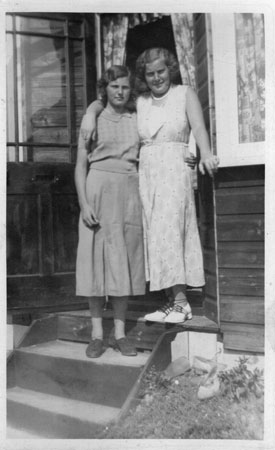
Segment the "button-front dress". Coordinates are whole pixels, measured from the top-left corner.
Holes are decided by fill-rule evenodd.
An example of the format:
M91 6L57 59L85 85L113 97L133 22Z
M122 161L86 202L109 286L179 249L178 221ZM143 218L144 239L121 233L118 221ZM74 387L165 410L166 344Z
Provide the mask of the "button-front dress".
M186 113L186 93L189 86L176 86L172 85L167 94L159 99L154 99L151 95L139 97L137 105L138 129L142 144L140 152L139 174L140 194L143 206L146 267L146 277L150 282L150 291L168 288L177 284L185 284L196 287L203 286L205 282L204 277L202 253L200 239L198 231L193 187L192 186L192 171L183 160L188 154L188 145L190 129Z
M137 129L136 114L125 113L120 115L112 114L104 110L98 119L97 132L98 138L97 145L103 143L104 147L93 151L89 157L90 166L86 181L86 194L88 202L93 208L96 216L100 223L100 228L89 228L85 226L81 217L79 221L79 239L76 266L76 295L89 297L98 296L116 296L143 295L145 291L145 278L142 215L142 211L139 193L137 166L139 147L139 139ZM80 145L84 144L80 136Z

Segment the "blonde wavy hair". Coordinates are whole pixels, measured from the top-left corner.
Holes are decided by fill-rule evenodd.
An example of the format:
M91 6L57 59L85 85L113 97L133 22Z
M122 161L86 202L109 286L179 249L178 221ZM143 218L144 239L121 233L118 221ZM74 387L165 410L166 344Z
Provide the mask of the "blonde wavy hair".
M171 83L175 82L179 79L180 75L180 71L178 62L174 54L167 49L160 47L156 47L145 50L137 59L136 64L136 68L135 91L137 95L151 92L146 83L145 74L146 64L151 63L158 59L163 59L169 71Z

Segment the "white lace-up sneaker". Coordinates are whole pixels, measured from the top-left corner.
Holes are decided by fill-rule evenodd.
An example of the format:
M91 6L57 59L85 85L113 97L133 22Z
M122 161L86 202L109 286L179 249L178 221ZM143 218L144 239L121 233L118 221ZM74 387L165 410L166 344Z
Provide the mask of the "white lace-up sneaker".
M156 311L152 313L146 314L144 317L145 320L155 322L164 322L164 320L171 311L172 311L173 307L173 303L169 302L170 303L167 303L162 307Z
M184 306L179 305L181 304L174 304L171 310L164 320L165 323L181 323L185 321L185 320L189 320L192 319L192 312L189 303L188 303Z

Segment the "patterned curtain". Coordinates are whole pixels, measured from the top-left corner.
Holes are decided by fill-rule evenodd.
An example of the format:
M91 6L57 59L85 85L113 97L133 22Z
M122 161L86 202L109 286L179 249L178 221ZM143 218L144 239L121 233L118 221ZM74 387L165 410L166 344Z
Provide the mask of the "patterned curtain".
M125 50L128 27L128 15L124 14L104 14L102 22L103 38L104 60L104 65L103 70L107 70L111 66L114 64L120 65L124 64L125 60Z
M136 13L132 14L102 14L103 45L104 53L104 65L103 70L108 69L111 65L116 64L120 65L125 63L125 51L128 28L132 28L138 25L146 24L154 21L164 16L164 14L156 13Z
M178 13L176 14L171 14L171 18L175 42L178 61L179 61L182 83L189 85L196 90L195 64L194 59L194 33L193 14ZM196 143L193 135L191 131L189 141L189 149L191 154L196 155ZM198 189L197 176L197 171L192 171L193 184L193 188Z
M265 141L265 55L264 32L264 18L262 14L242 13L244 14L235 14L236 51L237 61L237 80L238 102L239 143L242 143Z
M174 36L176 47L177 56L180 66L180 70L183 84L187 84L196 89L195 67L194 58L194 33L193 14L178 13L176 14L171 14L171 18L173 29Z
M136 26L149 23L150 22L152 22L162 18L162 17L166 15L167 14L157 13L135 13L131 14L128 14L129 20L129 28L133 28Z

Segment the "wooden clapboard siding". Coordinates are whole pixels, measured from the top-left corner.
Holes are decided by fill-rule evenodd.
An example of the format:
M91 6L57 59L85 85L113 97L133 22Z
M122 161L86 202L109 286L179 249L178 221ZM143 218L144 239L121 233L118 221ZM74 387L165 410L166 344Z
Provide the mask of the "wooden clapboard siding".
M40 206L36 199L36 195L30 195L26 198L23 196L18 196L12 193L9 197L9 201L7 207L7 224L9 225L7 228L7 270L8 274L13 275L19 273L33 274L38 272L39 262L39 254L38 249L39 235L38 226L34 226L37 222L38 211Z
M240 296L220 295L221 307L221 320L224 322L245 323L250 324L255 324L255 318L260 324L264 323L264 310L263 299L253 296Z
M228 215L258 213L264 213L264 185L262 186L243 186L239 189L235 187L231 188L220 189L216 199L217 205L217 209L219 212L219 214Z
M212 311L218 297L218 314L225 348L246 351L262 351L264 346L264 213L264 166L251 167L236 167L220 169L212 186L207 178L199 177L201 233L204 252L204 258L206 281L206 298L205 303L206 311ZM205 121L208 128L213 152L218 153L216 146L216 126L213 63L213 58L211 28L211 15L196 14L196 42L197 78L200 100L203 106ZM209 89L207 98L206 85Z
M204 303L205 315L214 321L218 321L218 308L217 287L216 264L215 216L213 197L213 183L209 176L198 176L199 202L199 215L200 233L204 256L204 260L205 278L206 282L204 291L205 299ZM210 136L211 137L213 133L212 96L210 63L211 53L211 39L209 23L205 14L194 14L195 32L195 40L196 72L197 91L203 110L205 123Z
M221 215L217 217L217 225L219 229L219 240L222 245L222 241L229 241L237 243L240 242L244 243L248 241L248 242L259 241L264 239L264 214L246 214L238 215L228 215Z
M52 196L53 220L53 226L56 231L53 237L53 245L54 271L55 273L64 272L75 272L75 261L78 238L79 207L77 198L75 194L66 194L66 201L64 201L64 195L59 193ZM68 245L69 242L72 245Z
M228 349L233 350L253 352L260 352L260 353L264 351L264 327L260 325L252 325L245 323L237 324L239 323L232 323L224 322L222 330L223 332L223 339L224 347Z
M241 268L237 267L230 269L223 269L219 268L219 288L220 294L229 295L247 295L258 296L262 297L264 294L264 270L247 268Z
M264 166L250 166L249 167L229 168L220 169L216 181L216 201L219 283L221 330L224 336L224 344L226 348L250 351L263 351L264 347Z
M219 242L219 268L256 268L262 269L264 266L264 250L262 242L253 242L247 241L243 242L239 241L239 242L230 241L228 242Z

